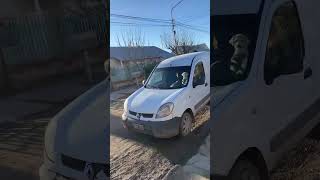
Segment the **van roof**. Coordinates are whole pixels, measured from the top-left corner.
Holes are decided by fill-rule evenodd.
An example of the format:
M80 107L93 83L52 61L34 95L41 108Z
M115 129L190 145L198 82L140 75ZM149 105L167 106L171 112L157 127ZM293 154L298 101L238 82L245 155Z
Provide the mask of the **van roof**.
M196 53L192 53L176 56L172 57L161 62L158 66L158 68L170 67L185 66L191 66L193 60L196 56L204 54L210 54L207 52L194 52Z
M265 0L215 0L214 3L211 3L211 15L223 15L242 14L255 14L259 12L260 7L264 1Z

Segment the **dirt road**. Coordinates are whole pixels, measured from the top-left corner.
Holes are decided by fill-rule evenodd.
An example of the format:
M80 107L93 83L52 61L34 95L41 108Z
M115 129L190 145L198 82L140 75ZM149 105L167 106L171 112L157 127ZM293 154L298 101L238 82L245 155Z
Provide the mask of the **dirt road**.
M182 138L177 137L170 139L158 139L147 135L130 132L126 129L123 128L121 121L122 108L125 97L112 102L111 101L110 134L110 161L111 179L162 179L171 168L176 164L183 164L195 154L209 132L209 127L208 123L209 115L209 109L207 108L196 117L197 120L193 131L189 136Z
M39 168L43 161L44 134L48 123L52 118L55 115L75 98L80 95L93 85L86 84L79 78L74 79L66 79L62 81L55 81L21 93L6 99L0 99L1 105L1 109L0 118L3 118L3 116L8 114L13 116L12 121L4 122L0 119L0 180L39 180ZM5 112L7 107L10 107L10 114ZM32 105L34 104L39 104L36 106Z
M43 154L44 139L43 138L46 126L50 120L64 105L58 107L54 106L47 110L43 112L39 112L28 117L24 117L24 119L13 122L2 123L0 127L0 179L20 180L23 179L34 180L38 180L39 178L38 170L42 162Z

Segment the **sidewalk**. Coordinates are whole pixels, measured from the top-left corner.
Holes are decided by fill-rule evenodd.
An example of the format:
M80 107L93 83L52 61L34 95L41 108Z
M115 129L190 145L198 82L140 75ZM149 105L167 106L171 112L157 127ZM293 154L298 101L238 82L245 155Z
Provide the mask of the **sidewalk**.
M206 139L204 143L199 149L198 153L193 156L184 166L177 165L169 171L164 180L209 180L210 178L210 134Z

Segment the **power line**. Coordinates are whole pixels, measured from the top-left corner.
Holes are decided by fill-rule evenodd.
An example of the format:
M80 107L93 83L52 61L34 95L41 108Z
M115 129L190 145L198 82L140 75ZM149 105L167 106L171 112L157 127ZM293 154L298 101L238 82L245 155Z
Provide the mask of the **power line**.
M143 21L156 22L171 23L171 20L162 19L148 18L142 17L132 16L117 14L113 14L113 13L109 15L112 17L114 17L127 19L138 20Z
M112 21L109 23L118 25L131 26L145 26L160 27L170 27L170 25L154 24L144 24L134 23L120 22Z
M128 19L132 20L150 22L154 24L141 24L135 23L121 22L119 21L117 22L115 21L109 23L115 24L121 26L144 26L161 27L165 27L172 26L173 24L172 20L160 19L150 18L133 16L117 14L113 14L112 12L111 17L112 17L124 19ZM176 21L174 25L177 26L188 29L192 30L206 33L210 33L210 32L204 29L202 28L204 27L195 26ZM178 1L181 2L183 1Z

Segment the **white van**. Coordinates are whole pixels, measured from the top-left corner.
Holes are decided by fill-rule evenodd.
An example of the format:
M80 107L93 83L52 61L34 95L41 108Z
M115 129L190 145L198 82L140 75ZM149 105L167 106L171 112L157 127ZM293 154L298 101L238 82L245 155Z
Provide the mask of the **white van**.
M124 105L124 112L122 116L124 126L128 129L162 138L167 138L179 135L185 136L190 133L195 114L210 101L210 57L208 52L197 52L169 58L163 61L154 69L147 80L143 83L144 85L125 100Z
M212 117L211 140L211 171L214 180L226 178L241 180L252 179L267 179L269 173L276 165L281 156L296 144L319 123L320 87L320 20L320 0L214 0L211 11L213 38L211 73L211 113Z
M55 116L48 124L45 134L44 153L43 157L44 161L39 171L40 180L61 180L65 179L88 180L104 180L109 179L109 128L108 117L109 107L107 109L109 81L105 80L88 91L76 99Z

